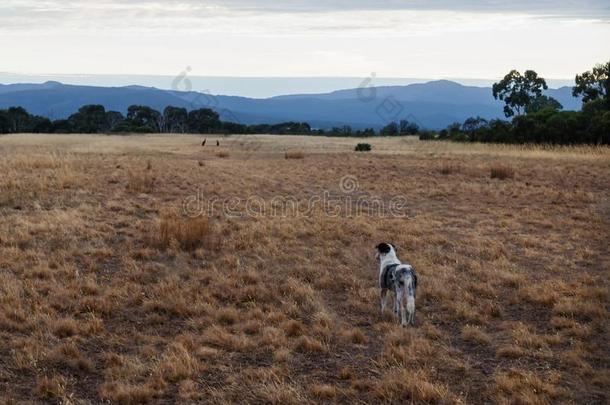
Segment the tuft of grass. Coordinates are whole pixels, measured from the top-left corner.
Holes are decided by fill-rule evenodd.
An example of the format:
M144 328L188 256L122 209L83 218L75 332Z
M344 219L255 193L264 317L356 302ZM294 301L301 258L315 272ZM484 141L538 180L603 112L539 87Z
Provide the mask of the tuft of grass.
M424 372L419 371L415 372L411 370L403 369L396 369L387 373L381 379L376 388L376 393L379 398L390 403L401 403L405 398L409 398L416 403L440 403L445 401L450 402L451 395L446 386L433 382L429 381Z
M311 388L312 395L317 398L321 400L329 400L336 397L338 394L337 388L331 385L327 384L314 384Z
M283 327L286 336L291 337L298 337L304 334L305 332L305 327L301 322L294 320L290 320L284 324Z
M279 363L284 363L288 362L291 358L291 353L289 350L285 349L280 349L273 353L273 360Z
M218 311L217 315L217 319L219 323L227 325L232 325L237 323L239 319L239 311L231 307L223 308Z
M603 303L599 302L582 300L577 297L563 297L553 306L553 313L556 315L568 316L583 321L604 320L608 317L608 313Z
M231 155L229 153L225 151L220 151L222 152L217 152L216 155L217 157L222 158L227 158Z
M66 397L66 392L67 380L65 377L58 375L50 377L43 376L37 380L36 384L35 391L38 397L45 400L56 400L61 399Z
M556 377L552 375L544 379L532 372L516 369L511 369L507 372L499 372L494 377L496 387L495 394L499 403L540 404L562 402L557 400L564 394L563 389L557 387L552 382Z
M304 152L300 151L286 151L285 154L285 159L303 159L305 156Z
M53 332L56 337L64 338L76 335L79 333L79 325L77 321L71 318L62 319L57 321L53 328Z
M368 339L364 332L361 329L355 328L347 330L341 332L341 336L342 334L343 339L348 342L353 344L357 344L361 345L367 343Z
M490 177L493 179L499 179L501 180L514 178L515 170L512 166L504 164L495 164L490 167Z
M117 403L128 405L144 404L149 402L155 396L156 392L153 388L145 384L139 385L129 383L117 382L111 382L101 385L99 392L101 398L110 401Z
M584 339L591 335L592 332L591 327L578 322L571 318L560 316L553 316L550 322L551 326L556 329L561 331L568 336L573 337L580 339Z
M211 345L230 351L242 351L251 348L251 343L245 336L233 334L219 327L214 326L205 330L202 336L204 342Z
M439 168L440 173L444 175L448 175L461 172L461 166L455 164L449 163L444 162L443 164L442 162L440 169Z
M465 325L462 329L461 334L463 339L466 341L482 345L488 345L491 343L491 339L487 333L486 333L478 327L469 325Z
M354 373L352 369L348 367L342 367L339 371L338 377L343 380L349 380L353 379L354 375Z
M254 403L263 403L273 405L297 405L305 402L303 396L295 386L282 381L280 382L272 382L261 385L257 390L256 394L260 397Z
M297 341L296 349L302 352L324 352L325 348L323 344L317 339L306 336L301 336Z
M153 240L158 247L165 248L171 248L177 246L181 249L187 251L192 251L198 248L205 247L213 247L216 240L216 236L213 227L208 218L204 216L190 217L183 217L175 213L163 213L155 225Z
M521 357L525 356L526 352L520 347L515 345L505 345L499 347L496 351L496 355L498 358L517 359L521 358Z
M160 375L165 381L174 382L184 380L195 376L201 369L198 359L182 344L176 343L170 346L164 355L159 366L158 371Z
M202 394L199 390L196 382L192 380L185 380L180 383L178 393L180 399L188 401L199 401L203 398Z
M152 171L147 169L146 171L142 172L134 171L130 171L128 174L126 189L131 192L138 193L152 193L155 188L156 178Z
M50 362L56 365L66 367L78 372L89 372L93 370L93 364L91 360L89 360L83 352L79 350L77 346L73 343L66 343L58 346L50 352L47 358Z

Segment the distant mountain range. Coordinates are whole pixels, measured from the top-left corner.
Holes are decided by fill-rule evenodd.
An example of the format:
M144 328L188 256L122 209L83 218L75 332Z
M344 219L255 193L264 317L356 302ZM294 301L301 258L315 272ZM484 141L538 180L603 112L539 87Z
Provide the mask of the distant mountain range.
M20 84L0 85L0 108L20 105L31 113L55 119L66 118L85 104L103 104L107 110L114 110L126 113L128 106L135 104L146 105L161 111L168 105L193 109L206 107L216 110L224 120L247 124L274 123L288 121L304 121L317 128L349 125L356 129L371 127L377 129L392 121L404 119L415 122L422 127L432 129L443 128L453 122L462 122L470 116L480 116L487 119L503 117L503 103L493 98L491 88L468 86L445 80L415 84L343 90L320 94L287 95L261 99L190 92L165 90L141 86L107 87L68 85L51 81L40 84ZM558 100L566 110L580 110L581 100L572 96L570 86L556 89L549 89L546 94Z

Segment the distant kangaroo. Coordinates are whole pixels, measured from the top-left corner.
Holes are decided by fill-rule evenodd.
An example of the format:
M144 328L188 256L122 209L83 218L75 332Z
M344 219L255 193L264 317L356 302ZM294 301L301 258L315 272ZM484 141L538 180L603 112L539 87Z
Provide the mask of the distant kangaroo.
M216 145L219 146L220 146L220 143L217 139Z
M202 146L205 146L207 139L204 139L203 143L202 141Z

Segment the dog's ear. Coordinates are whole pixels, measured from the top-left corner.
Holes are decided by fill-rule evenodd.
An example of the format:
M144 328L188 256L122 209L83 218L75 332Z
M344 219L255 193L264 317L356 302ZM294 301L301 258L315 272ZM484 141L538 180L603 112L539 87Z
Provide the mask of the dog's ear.
M390 245L386 243L380 243L380 244L376 246L376 248L380 253L385 254L389 253L391 250Z
M397 255L397 249L395 245L391 244L390 245L394 250L394 251Z

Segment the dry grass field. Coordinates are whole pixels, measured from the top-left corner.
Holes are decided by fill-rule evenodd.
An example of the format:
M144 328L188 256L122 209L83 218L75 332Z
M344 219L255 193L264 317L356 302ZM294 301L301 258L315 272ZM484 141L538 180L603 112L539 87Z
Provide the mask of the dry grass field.
M498 403L503 404L608 403L610 380L608 321L610 154L609 148L558 148L426 143L411 139L348 139L266 136L230 137L210 138L204 149L198 136L93 136L17 135L0 137L0 403L126 404L147 403ZM377 271L373 247L383 240L397 245L400 259L414 264L419 276L417 327L401 329L389 314L382 318L378 309ZM306 206L323 195L338 201L375 199L388 207L397 196L405 199L400 214L316 204L304 213L291 208ZM360 154L352 150L357 142L371 142L374 151ZM213 210L203 209L208 201L218 201Z

